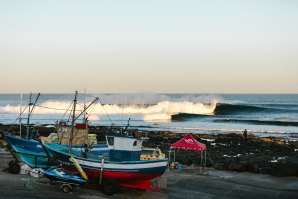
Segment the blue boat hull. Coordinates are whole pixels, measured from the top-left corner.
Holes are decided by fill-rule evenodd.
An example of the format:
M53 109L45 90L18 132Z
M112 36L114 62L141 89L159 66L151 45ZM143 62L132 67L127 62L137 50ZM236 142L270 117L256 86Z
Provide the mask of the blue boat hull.
M39 142L35 140L28 140L5 134L5 138L11 147L12 151L12 153L18 161L24 162L25 163L31 167L40 168L49 168L50 166L47 154ZM96 155L100 155L104 153L109 153L109 151L107 145L101 144L103 145L95 145L90 152L92 154ZM73 146L73 150L78 153L82 152L84 147L82 146ZM60 145L65 148L69 147L65 145Z

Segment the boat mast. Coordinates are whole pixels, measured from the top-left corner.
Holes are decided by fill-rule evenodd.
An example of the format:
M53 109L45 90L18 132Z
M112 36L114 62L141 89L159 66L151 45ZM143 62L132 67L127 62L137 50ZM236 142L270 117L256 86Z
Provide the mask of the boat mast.
M22 111L22 93L20 96L20 112L19 119L20 131L19 129L20 135L20 139L22 136L21 137L22 134L21 129L22 117L21 119Z
M72 145L74 130L74 128L75 118L76 120L75 115L77 101L77 97L78 93L79 92L75 91L75 98L73 102L73 111L72 120L71 129L69 143L69 147L68 152L71 153Z
M29 137L29 132L30 128L29 127L30 117L32 113L37 102L40 95L40 94L39 92L36 98L34 103L32 103L32 93L30 93L30 97L28 107L29 105L28 109L29 108L27 120L27 125L26 138L28 141ZM32 109L31 108L30 110L31 106L33 106Z
M86 89L84 89L84 109L86 109ZM84 125L86 122L86 112L84 114L83 121Z
M29 98L28 110L27 123L26 140L27 139L28 141L29 137L29 128L30 116L32 101L32 93L31 91Z

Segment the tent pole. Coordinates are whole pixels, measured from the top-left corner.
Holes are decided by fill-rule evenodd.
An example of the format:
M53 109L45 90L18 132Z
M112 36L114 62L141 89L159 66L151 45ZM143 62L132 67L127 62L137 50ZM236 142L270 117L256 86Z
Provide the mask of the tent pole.
M170 166L171 156L171 147L169 150L169 155L168 166L168 170L170 170Z
M205 172L206 170L206 152L207 148L205 148Z
M175 159L176 158L175 155L175 147L174 150L174 164L176 162Z
M202 164L202 150L201 153L201 161L200 168L200 172L201 174Z

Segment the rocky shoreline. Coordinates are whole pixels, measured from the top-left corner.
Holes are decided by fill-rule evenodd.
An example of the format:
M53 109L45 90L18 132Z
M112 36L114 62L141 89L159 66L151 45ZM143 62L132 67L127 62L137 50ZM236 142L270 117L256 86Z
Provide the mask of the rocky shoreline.
M289 141L281 138L271 137L260 138L249 134L246 139L240 134L219 134L215 135L209 134L194 134L193 136L199 141L207 145L207 167L212 167L221 170L229 170L241 172L248 172L268 174L275 176L298 176L298 141ZM149 141L145 142L143 146L150 147L159 147L168 157L169 151L169 145L181 139L186 134L179 134L171 132L149 131L147 133ZM199 165L201 161L201 155L199 151L193 151L179 150L176 154L176 161L186 165ZM104 133L111 127L103 126L89 126L89 132L97 135L98 142L105 142ZM42 136L47 136L56 129L52 126L45 126L31 126ZM10 125L0 125L0 132L7 131ZM20 126L16 125L9 129L12 132L17 132Z

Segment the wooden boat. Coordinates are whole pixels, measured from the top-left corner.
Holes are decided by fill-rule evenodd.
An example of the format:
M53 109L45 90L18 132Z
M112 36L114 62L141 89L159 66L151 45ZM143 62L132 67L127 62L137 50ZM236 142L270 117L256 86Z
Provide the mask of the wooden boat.
M3 134L5 139L9 145L10 146L12 155L14 156L17 162L23 162L33 168L48 168L53 165L50 163L48 155L44 150L42 146L39 141L35 140L29 140L11 135L7 134ZM107 145L105 144L97 144L92 147L89 151L89 153L99 155L105 153L109 153L109 149ZM85 151L84 146L82 145L75 145L71 148L78 153L84 153ZM17 168L12 169L13 172L13 170L17 173L18 167L17 169L18 166L12 164L8 166L13 166ZM67 148L68 148L68 145L61 145L63 146Z
M29 109L27 121L27 129L25 138L18 137L5 133L4 136L11 149L11 154L15 157L15 161L11 162L9 165L9 171L12 173L19 173L20 169L18 162L23 162L31 167L36 168L48 168L53 165L50 162L51 155L46 153L38 140L30 139L29 120L40 94L39 93L34 103L31 102L31 94L30 97L30 101L28 104ZM86 148L90 151L90 153L98 155L109 152L109 147L105 144L99 144L93 145L91 148L85 147L88 142L88 129L87 122L88 121L84 120L85 123L81 124L80 123L68 125L64 122L58 124L57 130L59 137L59 142L63 145L67 146L69 138L71 136L75 144L72 143L71 149L84 154ZM95 102L98 100L96 99L87 106L83 111L84 112ZM75 132L76 136L70 135L70 134L70 131ZM79 117L72 119L74 121ZM34 106L31 108L29 107Z
M99 156L95 156L91 154L85 154L85 156L72 152L68 152L67 148L60 145L54 144L43 143L43 146L62 164L64 169L71 171L75 171L76 169L69 157L73 156L87 175L90 181L99 183L103 185L103 187L111 190L106 190L108 194L113 194L118 188L120 186L145 190L159 190L159 188L155 189L151 187L151 180L161 176L165 171L167 166L168 160L166 159L144 160L140 160L142 148L142 144L144 140L148 139L147 137L143 137L138 134L118 133L107 133L106 136L107 143L110 150L108 155Z

